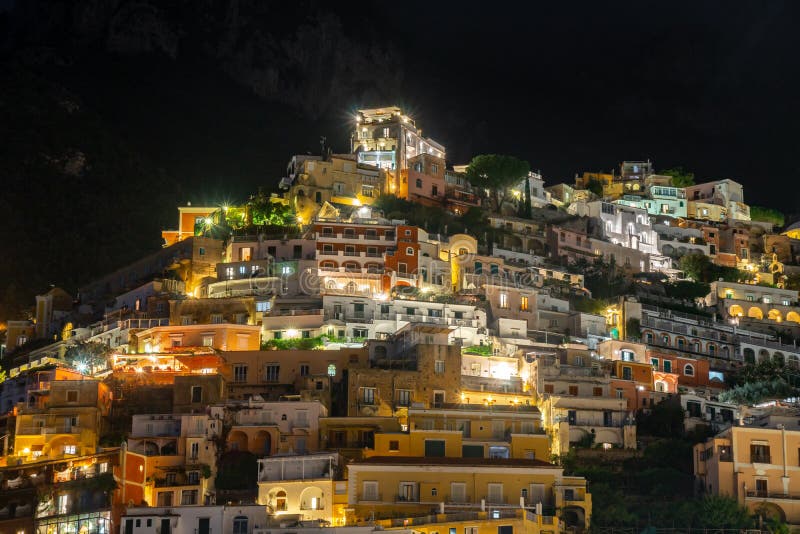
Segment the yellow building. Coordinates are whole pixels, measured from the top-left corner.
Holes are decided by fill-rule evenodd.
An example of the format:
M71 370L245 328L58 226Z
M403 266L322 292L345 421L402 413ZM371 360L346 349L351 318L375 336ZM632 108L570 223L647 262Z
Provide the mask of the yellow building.
M747 426L733 426L694 448L694 468L696 477L706 492L716 495L726 495L732 497L753 512L764 517L772 517L795 526L800 525L800 468L797 461L800 448L800 428L797 423L797 415L788 416L767 416L756 420Z
M324 160L318 157L295 156L289 166L294 179L288 188L287 199L302 223L310 222L324 202L357 206L370 205L382 194L387 193L386 172L373 166L357 163L355 155L341 154L331 156Z
M460 405L451 407L433 408L413 407L409 409L409 432L399 433L376 433L373 451L367 451L367 456L428 456L434 454L453 457L540 459L549 460L549 441L540 425L540 414L535 406L522 405L514 406Z
M375 525L387 530L412 532L416 534L438 534L442 532L462 532L472 534L511 534L515 532L527 534L549 533L560 532L564 525L557 517L538 514L520 508L512 510L494 510L490 513L486 511L445 513L419 518L415 517L376 521Z
M726 219L728 211L726 207L721 205L708 202L704 202L699 200L689 200L687 206L687 218L692 219L715 221L723 221Z
M436 509L445 521L445 514L456 513L474 514L475 520L507 517L525 510L525 517L530 520L531 532L562 530L568 528L584 529L588 526L591 513L591 496L587 491L585 478L564 476L562 468L539 460L439 457L376 456L353 462L349 466L347 512L349 522L405 517L411 524L416 516L427 516ZM554 528L556 521L552 518L558 508L564 523Z
M99 442L99 436L105 425L105 418L109 412L112 396L108 386L96 380L60 380L51 383L48 403L41 405L28 405L20 409L16 422L16 429L14 445L15 458L26 462L31 461L78 457L95 453Z

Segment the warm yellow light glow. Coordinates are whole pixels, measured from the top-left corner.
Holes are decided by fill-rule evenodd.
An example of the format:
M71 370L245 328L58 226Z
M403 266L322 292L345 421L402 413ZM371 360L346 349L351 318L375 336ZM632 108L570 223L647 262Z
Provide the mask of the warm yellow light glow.
M205 222L206 225L211 225L212 223L212 219L210 217L206 217L204 222Z
M22 452L26 455L30 454L30 449L26 447L27 448L24 448Z
M289 338L295 338L299 336L299 331L296 329L288 329L286 332L286 337Z

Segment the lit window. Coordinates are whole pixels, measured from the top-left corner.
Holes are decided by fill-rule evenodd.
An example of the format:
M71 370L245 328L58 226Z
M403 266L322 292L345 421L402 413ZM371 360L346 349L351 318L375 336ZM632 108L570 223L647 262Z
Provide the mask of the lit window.
M73 455L77 453L77 446L75 445L65 445L64 448L64 454L69 454Z
M508 294L503 292L499 294L499 307L502 309L507 309L508 307Z
M327 370L328 376L331 377L335 377L336 375L336 365L334 364L329 364Z

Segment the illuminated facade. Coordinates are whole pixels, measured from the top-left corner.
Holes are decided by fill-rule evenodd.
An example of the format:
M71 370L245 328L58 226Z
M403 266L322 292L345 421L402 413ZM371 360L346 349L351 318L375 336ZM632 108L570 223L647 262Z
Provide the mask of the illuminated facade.
M402 112L399 106L358 110L355 119L356 123L351 136L351 151L356 154L358 162L392 171L408 169L412 158L421 154L429 154L435 157L445 159L445 147L429 138L424 137L412 118Z
M694 446L694 470L696 478L708 494L731 496L753 513L766 518L773 518L793 526L800 525L800 477L794 476L797 466L797 452L800 448L800 430L797 425L797 413L775 413L738 426L732 426L706 441Z
M540 532L544 530L559 531L558 522L553 520L554 508L561 509L565 526L585 529L588 525L591 514L591 495L587 492L585 479L578 477L565 477L561 468L538 460L467 458L446 456L433 441L426 441L425 456L377 456L353 462L348 466L348 521L388 518L399 514L413 522L414 516L427 516L432 508L443 514L458 512L488 512L483 519L499 519L524 508L538 527L531 532Z
M372 164L365 164L353 154L335 154L326 158L303 156L295 156L288 166L289 182L287 196L301 223L309 223L325 202L353 206L371 205L380 195L392 192L384 168L376 169Z
M178 207L179 214L178 219L178 228L173 230L162 230L163 247L167 247L172 245L189 237L197 235L196 228L200 228L211 223L211 218L213 213L219 210L219 207L199 206L195 206L188 205Z

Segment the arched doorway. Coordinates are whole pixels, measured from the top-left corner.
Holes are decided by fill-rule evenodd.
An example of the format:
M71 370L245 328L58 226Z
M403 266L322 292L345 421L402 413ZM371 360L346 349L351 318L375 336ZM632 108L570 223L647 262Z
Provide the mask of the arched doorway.
M270 433L266 431L262 430L256 434L254 442L254 451L256 455L270 456L272 451L271 447L272 439Z

